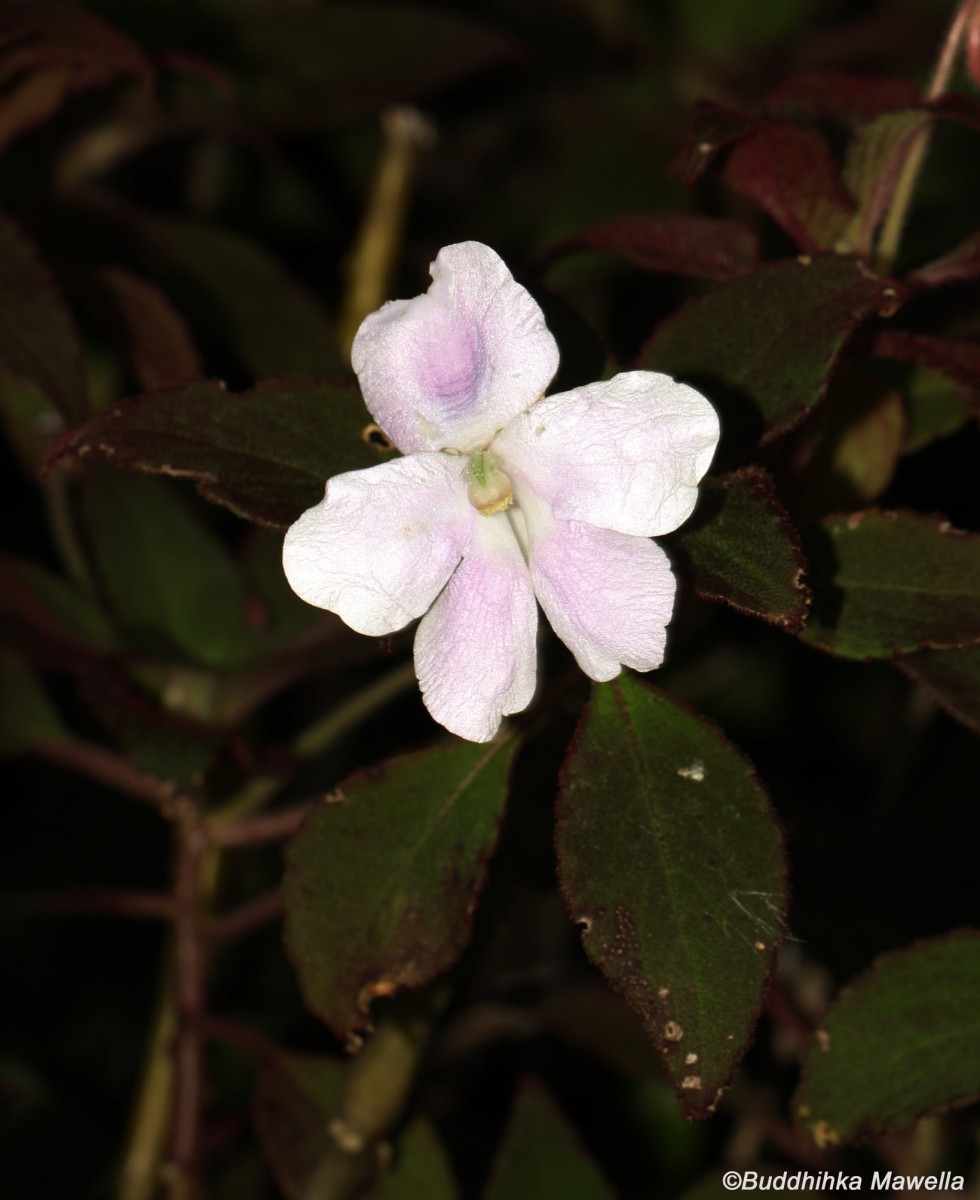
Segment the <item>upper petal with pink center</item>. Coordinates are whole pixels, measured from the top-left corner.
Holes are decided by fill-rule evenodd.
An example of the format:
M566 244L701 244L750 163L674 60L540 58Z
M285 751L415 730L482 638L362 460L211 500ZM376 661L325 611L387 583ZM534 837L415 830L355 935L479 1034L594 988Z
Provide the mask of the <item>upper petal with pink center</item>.
M357 632L378 636L394 632L428 610L458 564L478 516L466 500L462 459L440 454L419 454L331 478L321 503L305 512L288 530L283 549L283 568L292 589L308 603L335 612Z
M658 536L674 530L690 516L697 499L697 484L710 465L720 433L716 412L698 392L661 374L638 371L620 374L609 380L546 398L511 422L492 445L510 472L524 479L550 506L556 518L582 521L627 534Z
M391 301L363 320L352 346L352 360L369 412L403 453L450 448L467 453L486 446L497 431L541 397L557 370L559 352L536 301L513 278L498 254L478 242L464 242L442 249L431 268L433 282L427 293L414 299Z

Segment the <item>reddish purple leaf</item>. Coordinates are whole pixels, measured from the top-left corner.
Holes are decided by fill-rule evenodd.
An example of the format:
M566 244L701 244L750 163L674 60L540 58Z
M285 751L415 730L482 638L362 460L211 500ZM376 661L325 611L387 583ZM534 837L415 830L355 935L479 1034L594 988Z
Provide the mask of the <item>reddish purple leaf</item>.
M134 369L143 387L148 389L172 386L200 377L202 373L201 362L185 321L160 289L143 279L121 268L105 268L101 274Z
M679 178L685 186L690 188L707 168L722 149L736 139L745 135L757 127L764 118L741 112L711 101L698 101L693 107L689 116L684 145L670 166L670 172Z
M906 331L885 329L877 333L872 344L873 353L877 356L930 367L974 392L980 391L980 342L973 342L939 336L918 334Z
M980 277L980 231L969 236L946 254L913 272L908 278L908 282L917 286L929 288Z
M105 85L118 74L131 74L147 85L153 80L153 69L140 48L103 19L69 0L6 0L0 11L0 83L5 88L0 108L0 144L49 116L69 92Z
M952 120L974 129L980 129L980 98L970 94L959 92L950 92L926 104L927 109L941 119Z
M768 114L804 121L830 119L844 124L861 125L885 113L912 107L921 102L921 94L916 86L904 79L876 78L834 70L811 70L801 72L778 84L767 96L764 107Z
M549 258L577 250L597 250L609 252L644 270L685 275L725 281L743 275L758 262L758 243L754 233L738 222L682 213L656 213L618 216L590 227L556 245Z
M780 121L761 124L736 140L725 161L721 176L726 184L756 203L787 231L805 253L832 249L846 228L854 210L854 202L842 183L838 166L828 144L820 134L808 127Z

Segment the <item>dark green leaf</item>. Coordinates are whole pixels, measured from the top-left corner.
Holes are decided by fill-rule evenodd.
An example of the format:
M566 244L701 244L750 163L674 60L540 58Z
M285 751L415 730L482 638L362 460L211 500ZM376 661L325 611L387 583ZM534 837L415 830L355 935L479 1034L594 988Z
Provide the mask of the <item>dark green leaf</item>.
M370 1194L370 1200L455 1200L458 1193L448 1158L431 1125L422 1118L417 1118L398 1139L393 1166Z
M760 432L766 440L793 426L820 400L840 352L855 329L868 318L899 303L899 295L895 284L871 274L859 261L834 255L771 263L753 274L718 288L661 325L641 356L638 366L698 381L708 392L738 440Z
M508 773L516 742L507 738L485 746L458 743L405 756L355 774L313 811L290 846L284 888L287 947L298 972L307 1003L341 1038L370 1027L370 1001L407 987L419 988L452 965L468 942L473 909L486 877L486 864L495 846L506 797Z
M783 121L766 121L737 140L726 157L721 176L725 183L757 204L790 234L801 250L811 253L834 249L852 218L854 202L842 182L839 168L826 140L811 127Z
M48 398L67 422L72 425L83 418L87 409L86 389L81 367L79 342L72 320L55 285L30 245L12 222L0 213L0 372L31 383Z
M862 659L886 657L928 648L939 649L968 645L980 640L980 535L956 531L937 518L908 513L870 510L827 518L803 536L814 594L811 616L802 635L806 641L844 657Z
M195 326L214 330L255 378L287 374L339 374L343 369L330 314L314 294L290 275L274 256L252 240L207 223L131 212L125 222L157 271L182 283L183 308L193 317Z
M283 528L322 498L326 479L340 472L376 465L384 457L360 436L369 418L356 389L341 384L309 380L266 380L245 394L228 394L218 382L204 382L134 398L108 409L64 441L52 460L97 454L127 468L194 479L201 494L248 519Z
M34 482L55 439L63 431L63 421L51 402L34 384L10 377L0 377L0 419L6 439L26 475Z
M820 1146L847 1143L880 1133L907 1130L922 1116L970 1102L980 1094L980 932L965 929L885 956L841 992L824 1016L804 1058L804 1075L793 1104L798 1117Z
M786 904L785 869L780 836L765 795L746 762L712 725L627 675L597 687L569 751L560 793L557 838L561 884L573 918L582 925L585 950L639 1013L660 1050L686 1115L696 1118L710 1113L748 1042L782 931Z
M581 1145L575 1132L550 1097L538 1084L525 1083L517 1096L484 1200L614 1200L614 1193L591 1157Z
M333 1143L328 1131L328 1121L339 1109L345 1064L340 1060L326 1057L282 1052L265 1060L258 1075L253 1101L255 1127L264 1152L275 1173L280 1189L292 1200L299 1195L325 1152Z
M522 58L523 47L510 35L481 20L446 9L378 2L370 5L335 0L328 6L256 13L240 24L240 46L255 66L254 78L247 92L247 106L265 120L288 127L313 127L350 119L377 110L390 101L402 102L431 94L494 66Z
M66 580L39 565L0 553L0 610L9 633L19 640L25 636L44 647L80 651L98 655L116 648L116 638L108 621L89 596L81 592Z
M209 666L227 666L244 660L252 649L246 619L246 597L239 571L221 541L206 528L169 483L105 468L87 473L82 481L82 506L88 535L101 581L120 622L146 651L176 649L189 658Z
M51 704L36 673L12 655L0 650L0 757L21 753L40 743L50 741L63 741L68 736L59 716Z
M941 651L924 651L897 659L895 664L909 677L925 686L949 713L968 727L980 734L980 645L965 648Z
M667 544L679 551L695 591L704 598L727 603L738 610L759 617L796 633L803 625L809 602L809 590L801 580L806 567L795 529L775 495L769 477L758 468L748 468L728 476L704 481L696 514Z

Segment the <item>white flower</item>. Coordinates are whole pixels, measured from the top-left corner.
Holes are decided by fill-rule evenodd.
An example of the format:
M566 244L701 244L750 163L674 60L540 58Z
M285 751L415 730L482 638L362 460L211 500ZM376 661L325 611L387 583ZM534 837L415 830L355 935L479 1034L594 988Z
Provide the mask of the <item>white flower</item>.
M387 635L422 616L414 644L416 670L427 709L446 729L476 742L492 739L503 716L526 708L535 690L537 603L587 675L596 680L610 680L625 666L645 671L661 665L676 587L666 554L649 538L675 530L694 510L698 482L710 464L720 432L715 412L699 393L660 374L638 371L558 395L542 397L558 366L558 349L538 306L491 248L469 241L442 249L431 269L433 284L423 296L390 302L364 320L353 343L352 358L368 410L405 457L329 479L323 501L300 517L286 535L282 562L291 587L307 602L337 613L351 628L368 635Z

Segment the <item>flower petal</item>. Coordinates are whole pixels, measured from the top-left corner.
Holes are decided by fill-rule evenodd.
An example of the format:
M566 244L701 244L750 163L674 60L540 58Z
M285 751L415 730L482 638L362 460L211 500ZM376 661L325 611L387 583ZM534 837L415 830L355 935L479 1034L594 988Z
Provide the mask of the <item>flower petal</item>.
M402 452L451 448L467 452L481 448L512 418L540 398L557 370L558 349L538 306L528 292L515 281L497 253L479 242L466 242L442 248L431 268L433 282L425 296L389 302L362 322L352 346L352 365L359 379L366 405L377 422Z
M692 388L655 372L638 371L619 374L612 379L546 398L511 423L493 443L505 466L550 504L556 518L579 520L627 534L658 536L674 530L690 516L697 500L697 484L709 466L719 438L719 419L708 401Z
M418 627L415 644L415 665L425 704L435 720L457 735L478 742L489 741L497 731L502 715L520 711L530 703L535 689L537 609L524 559L505 513L476 519L473 537L449 583Z
M675 583L665 551L651 540L572 521L544 521L529 517L531 578L537 598L554 630L572 652L583 671L597 681L609 680L620 673L621 664L642 671L652 670L663 662L667 627L673 608Z
M283 551L283 568L292 589L309 603L336 613L354 630L377 637L396 631L427 610L458 563L477 515L466 500L462 460L441 454L424 454L400 458L369 469L337 475L328 481L323 501L303 514L287 531Z

